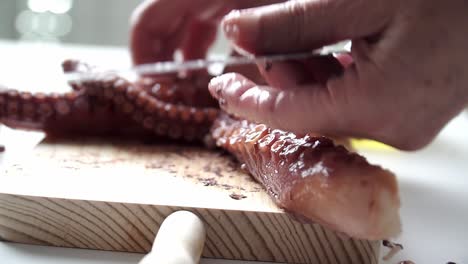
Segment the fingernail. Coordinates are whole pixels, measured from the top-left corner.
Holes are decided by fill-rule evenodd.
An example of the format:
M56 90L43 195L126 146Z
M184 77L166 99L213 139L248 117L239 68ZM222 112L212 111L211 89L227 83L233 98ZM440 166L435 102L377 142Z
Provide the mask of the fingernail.
M211 94L214 98L218 100L219 105L223 110L226 106L227 102L222 93L223 93L223 86L225 85L224 82L221 77L214 77L210 82L208 87Z
M235 44L237 43L232 43L232 48L239 54L243 56L251 56L254 54L250 52L249 52L246 50L242 48L237 45Z
M223 30L226 37L231 40L235 41L238 39L239 35L239 28L237 24L236 23L237 18L239 18L240 14L240 10L233 10L227 15L225 17L222 23L223 25Z
M240 11L236 10L231 12L224 18L223 22L223 30L225 34L226 38L232 41L232 46L235 51L241 55L246 56L250 55L252 54L248 52L242 48L237 45L237 43L239 40L240 32L238 24L237 26L238 21L239 20L237 20L240 15Z
M226 38L232 41L237 41L239 36L239 29L237 25L230 23L225 23L223 26L223 28Z
M211 80L208 87L210 92L214 98L218 99L221 97L222 87L222 81L220 77L216 77L212 79Z
M257 41L266 41L268 40L258 39L262 37L259 35L260 19L262 12L258 11L256 7L252 9L236 10L231 12L226 16L224 18L222 24L223 30L226 36L233 43L231 43L236 51L243 55L251 54L252 53L247 51L255 50L256 46L263 45Z

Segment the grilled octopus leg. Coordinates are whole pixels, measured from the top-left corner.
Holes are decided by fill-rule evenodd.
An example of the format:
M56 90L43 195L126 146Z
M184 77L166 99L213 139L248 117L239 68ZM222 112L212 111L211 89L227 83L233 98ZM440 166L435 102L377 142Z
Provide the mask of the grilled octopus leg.
M400 204L396 179L394 175L388 171L368 163L365 158L355 153L350 152L343 147L335 145L329 138L308 135L300 137L292 133L269 128L264 125L257 125L244 120L237 120L226 115L222 115L217 119L212 128L211 134L217 145L236 156L238 160L246 165L247 169L257 181L261 183L276 203L290 213L301 218L318 223L356 238L375 240L396 236L400 231L399 208Z

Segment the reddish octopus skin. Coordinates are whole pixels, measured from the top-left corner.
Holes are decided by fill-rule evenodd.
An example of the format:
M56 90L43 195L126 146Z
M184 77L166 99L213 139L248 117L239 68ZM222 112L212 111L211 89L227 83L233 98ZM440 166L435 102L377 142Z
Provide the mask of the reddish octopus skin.
M219 110L215 108L205 107L195 107L174 103L170 103L159 100L143 89L133 84L118 76L106 74L102 76L96 76L95 79L72 84L79 90L97 97L103 100L109 100L113 102L116 110L124 114L140 125L142 129L155 132L153 133L160 136L167 136L174 139L184 138L188 140L202 139L208 132L210 126L218 115Z
M216 108L218 107L218 103L209 93L206 88L207 83L211 80L210 76L194 76L188 79L176 80L166 80L144 77L139 79L135 84L145 90L152 96L162 101L169 103L186 105L199 108L203 108L207 107Z
M91 135L117 135L124 136L167 137L175 139L184 139L188 141L200 141L208 132L210 127L217 115L219 110L213 107L208 107L214 103L204 99L190 101L198 107L183 104L186 98L180 96L181 92L176 93L177 97L170 98L169 102L159 100L139 82L132 83L115 75L95 75L93 79L81 82L72 82L71 85L74 91L63 94L33 94L6 89L0 89L0 122L14 128L42 130L52 135L86 134ZM64 62L63 67L65 72L71 71L86 72L93 69L87 65L76 61L69 60ZM177 86L178 81L174 81L173 86ZM181 79L181 83L187 82Z
M241 162L245 164L247 169L257 181L261 183L276 203L290 213L302 219L307 219L341 232L353 237L365 239L376 240L397 235L400 231L399 208L400 204L396 178L391 172L370 164L362 156L348 151L345 147L336 145L328 138L310 135L300 136L280 130L271 129L264 125L251 123L245 120L238 120L223 114L215 122L212 128L211 134L217 145L235 156Z
M301 137L294 134L231 118L215 107L214 100L206 97L209 93L207 89L208 78L200 77L191 84L188 80L170 79L151 80L146 78L132 83L114 74L95 75L91 80L70 83L74 91L63 94L50 95L23 93L12 90L0 90L0 122L15 128L43 130L50 134L68 135L73 134L107 135L112 134L130 137L150 137L180 139L215 144L233 154L241 162L246 164L248 172L263 185L275 202L291 214L323 225L357 238L372 239L381 239L395 236L400 231L398 189L394 175L380 167L371 165L362 157L334 144L329 138L308 135ZM66 61L63 66L65 71L93 71L91 67L76 61Z
M218 108L218 102L211 96L206 87L212 77L207 74L198 74L187 78L167 77L141 77L133 83L138 89L142 89L155 98L168 103L185 105L200 108L204 108L209 107L214 108ZM63 72L88 73L96 72L95 68L83 62L76 60L67 60L62 63ZM75 90L79 88L72 81L71 85Z
M39 130L47 132L50 135L58 136L63 135L104 135L134 133L142 130L133 122L127 122L127 126L123 127L120 125L126 121L126 117L114 111L113 106L105 102L101 102L94 97L89 96L81 92L74 91L63 94L49 94L21 92L0 87L0 122L13 128L17 128L29 130Z

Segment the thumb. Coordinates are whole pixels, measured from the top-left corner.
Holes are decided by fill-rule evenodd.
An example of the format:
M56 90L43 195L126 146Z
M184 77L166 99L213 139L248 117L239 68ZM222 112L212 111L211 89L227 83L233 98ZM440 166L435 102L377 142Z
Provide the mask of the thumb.
M305 51L317 48L343 40L372 36L383 30L385 26L390 20L396 9L397 1L363 1L341 0L294 0L283 3L242 10L234 10L223 19L223 31L238 49L257 54L262 54Z

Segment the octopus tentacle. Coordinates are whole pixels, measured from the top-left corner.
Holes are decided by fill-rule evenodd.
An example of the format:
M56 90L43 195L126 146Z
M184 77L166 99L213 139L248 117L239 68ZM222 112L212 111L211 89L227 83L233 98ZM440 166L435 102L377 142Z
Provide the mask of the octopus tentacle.
M332 140L324 137L306 135L299 136L292 133L269 128L264 125L251 123L247 121L234 119L226 115L222 115L214 124L211 133L212 137L216 140L216 144L236 156L238 160L246 165L247 169L257 181L262 184L276 203L287 211L303 219L310 220L357 238L372 239L381 239L397 235L400 231L398 186L395 177L391 172L370 164L360 155L350 152L342 146L335 145Z
M136 87L144 90L153 97L167 103L187 105L194 107L217 107L218 104L216 100L211 96L206 88L211 76L206 74L204 75L197 75L190 78L160 77L142 77L132 83ZM62 63L62 70L67 73L73 72L80 73L90 73L98 71L93 66L78 60L73 60L69 59ZM70 85L76 90L84 87L81 86L76 86L77 82L70 82Z
M136 131L140 130L136 123L127 122L125 117L114 110L113 106L94 97L86 95L83 91L73 91L62 94L47 94L39 93L33 94L26 92L19 92L15 90L0 88L0 122L13 128L17 128L29 130L40 130L50 134L58 135L81 134L91 134L95 135L128 133L130 131ZM126 123L128 127L122 128L121 123Z
M33 94L4 89L0 91L0 122L13 128L42 130L50 134L66 135L70 134L115 135L152 135L152 137L168 137L174 139L184 139L190 141L203 139L217 115L219 110L212 107L197 107L186 105L181 101L173 103L161 101L137 84L111 74L95 75L93 79L80 82L69 82L74 91L63 94ZM64 72L93 72L93 67L79 61L67 60L62 65Z
M86 80L80 83L74 83L74 86L79 90L102 99L112 102L117 110L128 116L141 125L143 129L150 130L161 136L168 136L175 139L184 138L188 140L201 139L208 133L210 126L218 115L219 110L215 108L199 108L178 104L167 103L156 98L143 89L124 79L114 75L105 74L92 80Z
M162 80L151 78L140 78L135 84L148 92L149 94L158 99L170 103L188 105L195 107L217 107L218 104L216 100L211 96L206 88L208 83L211 78L210 76L200 76L196 75L189 79Z

